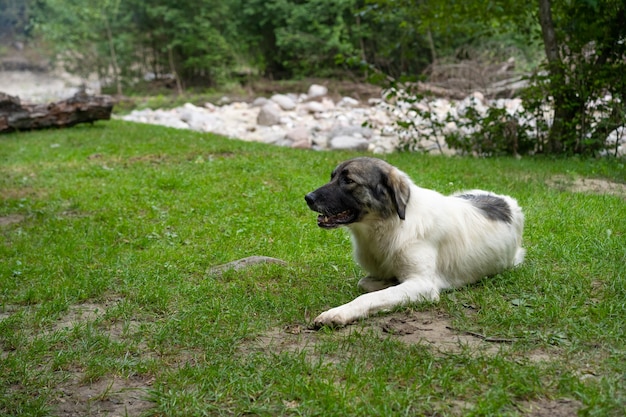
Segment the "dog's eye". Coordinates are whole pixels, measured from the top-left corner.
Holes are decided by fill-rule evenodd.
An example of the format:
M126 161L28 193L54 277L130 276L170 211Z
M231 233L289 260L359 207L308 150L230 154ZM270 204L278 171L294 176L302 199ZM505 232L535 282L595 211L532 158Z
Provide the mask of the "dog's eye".
M342 177L342 180L343 184L350 185L348 184L353 184L354 182L351 178L347 177L343 176L345 177Z

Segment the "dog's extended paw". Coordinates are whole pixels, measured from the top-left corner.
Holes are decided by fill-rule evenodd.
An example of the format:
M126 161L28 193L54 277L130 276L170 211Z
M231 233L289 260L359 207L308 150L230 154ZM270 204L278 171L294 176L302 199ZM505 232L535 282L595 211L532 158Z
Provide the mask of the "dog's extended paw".
M355 320L341 307L337 307L322 313L316 317L313 323L315 328L320 328L324 326L333 327L342 327Z

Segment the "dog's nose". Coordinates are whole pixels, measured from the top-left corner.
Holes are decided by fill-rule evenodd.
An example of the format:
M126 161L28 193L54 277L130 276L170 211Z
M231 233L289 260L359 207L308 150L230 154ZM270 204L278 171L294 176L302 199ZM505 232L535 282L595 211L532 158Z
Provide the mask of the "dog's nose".
M314 192L311 192L305 195L305 200L310 207L314 202L315 200L315 196Z

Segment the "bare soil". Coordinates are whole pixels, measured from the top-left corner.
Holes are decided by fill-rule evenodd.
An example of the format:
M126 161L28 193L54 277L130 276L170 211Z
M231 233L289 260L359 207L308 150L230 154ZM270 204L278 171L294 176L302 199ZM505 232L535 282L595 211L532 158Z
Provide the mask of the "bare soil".
M437 353L457 353L468 350L474 354L495 354L501 349L507 349L512 340L495 338L490 337L476 333L462 331L453 327L449 318L446 314L436 311L411 311L394 313L369 318L355 324L333 330L333 337L340 338L346 338L357 333L374 335L383 338L387 338L411 345L422 345L430 347ZM274 353L307 351L314 354L317 346L325 340L322 334L303 325L296 324L280 328L275 328L256 338L251 347L257 349L270 351Z
M518 404L518 409L523 416L532 417L567 417L576 416L578 410L582 408L582 403L576 400L570 399L540 399L535 401Z
M334 330L330 336L334 338L346 338L356 333L377 335L378 337L387 338L411 345L427 346L437 354L469 352L473 355L494 355L503 350L508 350L510 340L482 335L477 333L460 331L452 326L450 317L443 313L436 311L412 311L393 313L366 319L358 323ZM318 346L322 344L328 335L299 324L294 324L279 328L274 328L256 338L250 345L243 348L245 350L255 350L274 353L294 353L305 352L309 358L331 363L339 362L341 358L326 354L322 357ZM516 407L521 415L532 417L562 417L576 415L582 404L578 401L567 399L538 399L517 404ZM539 349L528 353L525 358L532 362L550 362L558 359L555 353ZM452 415L466 415L472 404L459 400L451 404Z
M611 181L605 179L583 178L578 178L572 179L562 175L557 175L545 182L552 187L563 191L615 195L626 199L626 184Z
M54 414L61 417L106 416L139 416L154 406L146 398L146 389L150 386L152 381L137 377L126 378L116 377L105 378L89 383L82 382L81 374L77 374L60 387Z
M0 216L0 227L4 226L8 226L14 224L20 223L21 222L25 219L25 215L15 214L11 214L4 216Z

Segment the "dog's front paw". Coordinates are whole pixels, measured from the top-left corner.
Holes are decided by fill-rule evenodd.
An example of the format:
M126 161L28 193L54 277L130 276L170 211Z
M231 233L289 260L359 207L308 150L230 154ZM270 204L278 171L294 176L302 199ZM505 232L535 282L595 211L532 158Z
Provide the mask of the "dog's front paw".
M341 327L346 325L355 320L350 316L346 310L341 307L337 307L322 313L314 319L314 325L317 329L323 326L336 327Z

